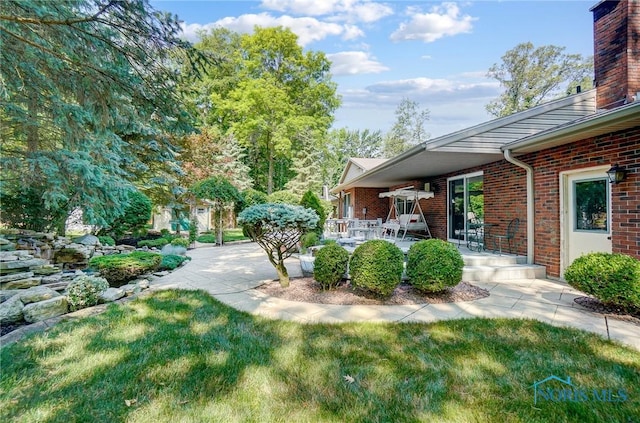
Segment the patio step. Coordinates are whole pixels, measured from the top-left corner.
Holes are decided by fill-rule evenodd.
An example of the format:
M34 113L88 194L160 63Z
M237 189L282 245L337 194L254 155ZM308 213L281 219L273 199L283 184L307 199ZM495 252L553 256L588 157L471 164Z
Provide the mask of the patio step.
M496 281L531 279L542 279L546 278L546 267L538 265L518 264L494 264L492 265L466 265L463 269L463 281L470 281L487 282Z
M522 264L526 264L526 257L513 255L501 255L486 253L467 254L463 252L462 254L465 265L470 266L502 266Z

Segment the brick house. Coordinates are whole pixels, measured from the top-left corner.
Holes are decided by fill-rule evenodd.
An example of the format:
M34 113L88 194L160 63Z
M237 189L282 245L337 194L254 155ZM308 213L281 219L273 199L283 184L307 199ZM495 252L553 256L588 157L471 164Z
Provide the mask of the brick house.
M331 192L341 199L340 207L351 207L355 217L363 218L360 211L367 207L367 219L386 218L391 200L377 198L381 192L412 186L416 189L430 189L435 197L421 201L433 237L456 242L465 236L469 212L479 216L484 222L496 224L492 234L504 233L509 221L517 217L522 223L515 239L518 254L527 256L527 262L546 266L548 276L562 277L564 270L576 257L591 251L620 252L640 258L640 93L640 3L633 1L601 1L592 8L594 23L594 41L595 89L543 104L534 108L427 141L362 173L342 180ZM624 179L618 183L609 183L607 172L614 164L625 170Z

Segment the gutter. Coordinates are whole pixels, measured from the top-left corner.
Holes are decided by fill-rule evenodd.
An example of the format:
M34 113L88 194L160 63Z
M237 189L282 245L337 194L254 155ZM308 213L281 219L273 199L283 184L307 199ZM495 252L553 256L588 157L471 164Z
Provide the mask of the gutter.
M513 157L511 149L505 149L503 153L506 160L511 163L526 170L527 190L527 229L526 227L527 235L527 264L533 264L534 258L534 245L535 241L534 237L535 219L535 213L534 180L533 167Z

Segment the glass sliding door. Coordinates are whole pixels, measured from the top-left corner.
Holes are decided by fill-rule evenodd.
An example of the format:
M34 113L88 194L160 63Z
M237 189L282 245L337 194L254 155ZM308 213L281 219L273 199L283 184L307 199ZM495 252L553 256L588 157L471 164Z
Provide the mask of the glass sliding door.
M465 209L464 205L465 201L464 188L464 179L449 180L449 209L448 213L449 217L449 233L448 235L450 239L460 240L464 240L465 232Z
M483 174L471 174L449 179L448 184L448 237L452 240L466 241L467 226L470 219L481 223L484 219L484 205Z

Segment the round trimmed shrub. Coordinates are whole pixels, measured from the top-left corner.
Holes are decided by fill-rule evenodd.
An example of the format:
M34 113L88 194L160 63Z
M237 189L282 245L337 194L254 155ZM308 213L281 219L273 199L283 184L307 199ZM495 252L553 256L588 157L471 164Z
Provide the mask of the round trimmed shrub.
M369 240L357 247L354 251L349 264L349 270L352 286L360 288L381 296L389 296L401 282L404 264L404 254L396 245L384 240Z
M89 261L89 267L100 272L100 275L108 281L110 286L117 287L121 286L143 274L157 270L162 260L162 255L158 254L141 251L134 251L128 254L118 254L94 257Z
M314 279L321 284L323 289L330 289L336 287L346 273L349 261L349 253L342 247L337 244L330 244L318 250L315 257L314 266Z
M171 245L173 246L188 247L190 243L188 239L180 237L181 238L176 238L171 241Z
M595 297L605 304L632 310L640 310L640 260L625 254L613 253L589 253L574 260L567 268L564 275L566 281L573 287Z
M452 287L461 282L464 262L460 253L454 245L448 242L438 239L430 239L417 242L410 247L407 256L407 265L406 272L410 284L420 291L429 293L442 291L448 287Z
M105 278L93 276L84 275L74 278L68 285L66 289L66 294L71 311L75 311L84 308L98 304L100 294L109 288L109 284Z

